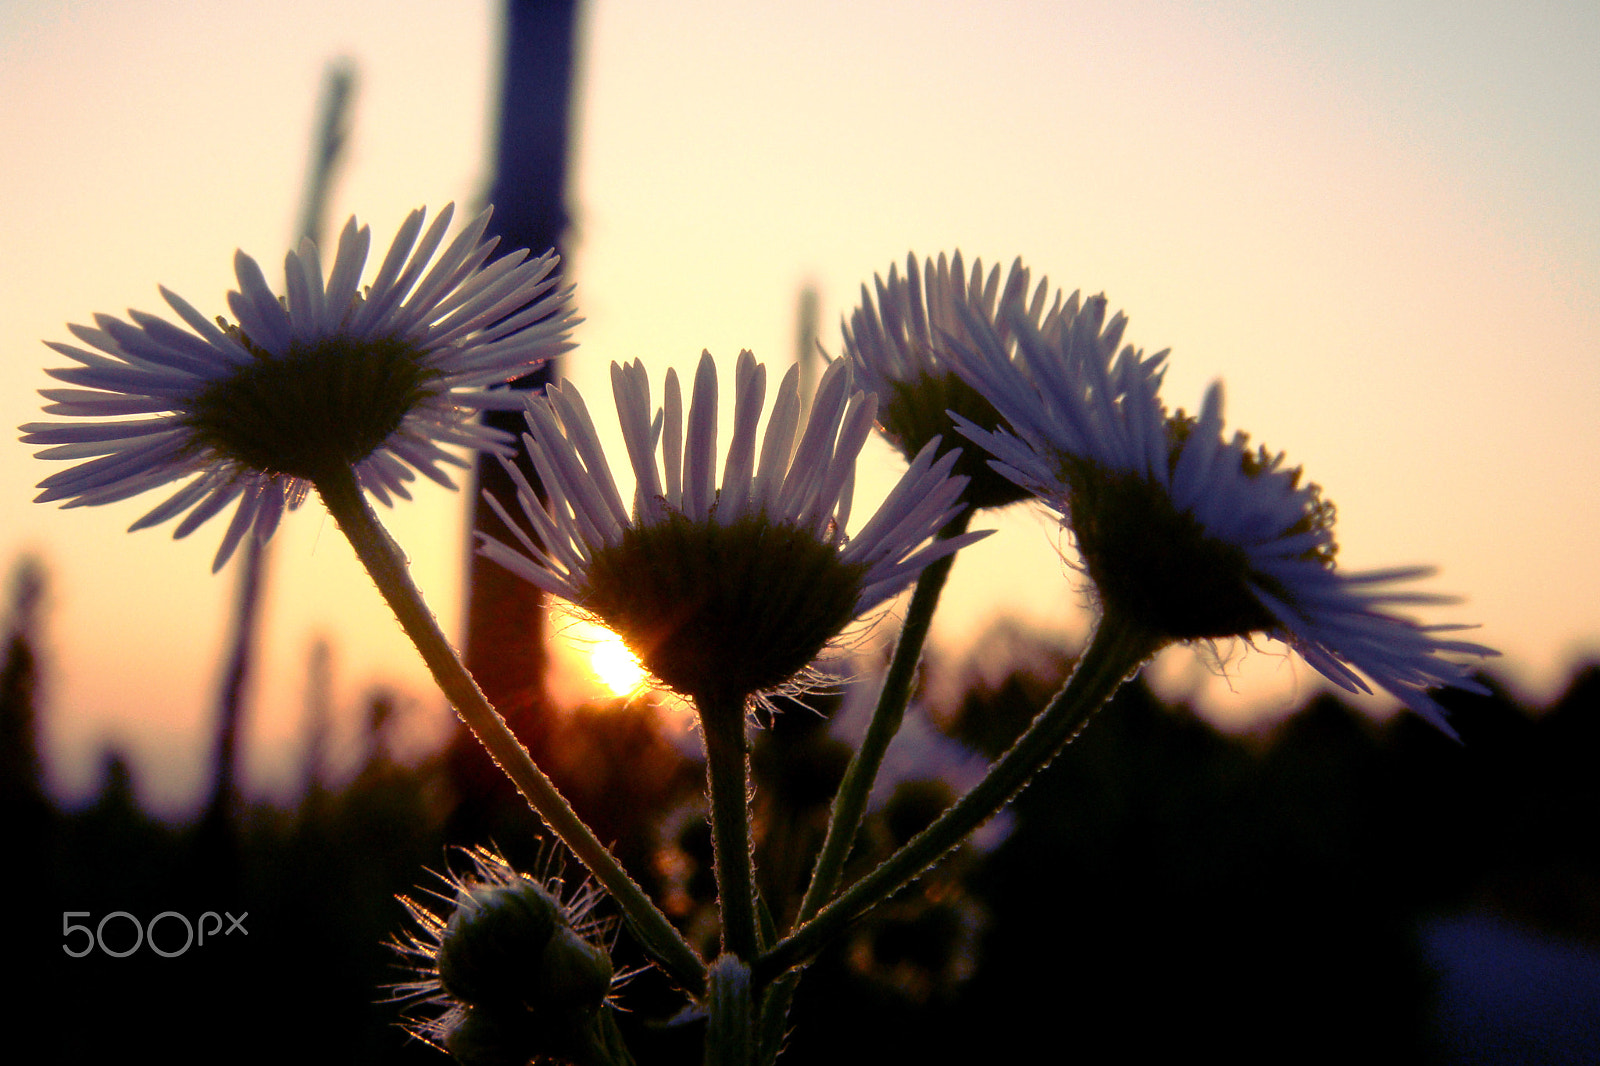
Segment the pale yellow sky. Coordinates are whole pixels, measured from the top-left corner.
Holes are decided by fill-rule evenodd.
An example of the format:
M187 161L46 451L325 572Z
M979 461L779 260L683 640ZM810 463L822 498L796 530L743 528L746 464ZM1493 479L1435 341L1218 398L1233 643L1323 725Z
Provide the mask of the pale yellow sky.
M1600 446L1591 413L1600 393L1600 208L1591 191L1600 151L1600 19L1588 4L1470 6L1223 3L826 3L792 6L594 0L586 24L572 204L577 224L572 265L585 322L567 372L604 411L609 361L642 357L657 376L709 349L727 366L744 346L771 363L790 357L798 287L817 285L829 349L861 283L906 257L955 249L1005 264L1018 255L1057 284L1106 294L1131 316L1130 341L1173 351L1167 399L1193 407L1213 377L1227 381L1229 423L1288 453L1340 506L1341 561L1356 567L1432 561L1443 571L1433 587L1469 597L1437 620L1483 622L1477 638L1506 650L1505 671L1531 694L1548 695L1577 655L1600 644L1600 577L1591 552ZM475 201L485 187L498 49L495 3L86 4L36 1L0 12L0 143L7 149L0 214L9 245L0 262L0 412L11 426L37 419L41 367L60 361L40 343L98 312L160 309L158 282L218 314L237 246L274 268L292 228L322 69L336 55L354 59L360 76L349 163L334 192L334 218L357 212L384 242L412 206ZM221 525L175 544L160 531L122 532L154 499L70 512L28 502L47 468L17 444L0 455L0 562L33 549L51 566L48 739L65 789L84 788L95 753L109 738L134 746L139 770L171 810L193 801L233 577L208 574ZM339 697L348 707L367 684L391 679L430 711L438 701L331 522L312 504L286 522L277 544L259 712L250 734L253 781L276 788L299 736L306 653L317 634L334 640ZM953 655L1004 612L1051 631L1082 632L1086 619L1048 522L1021 508L963 560L935 634ZM1204 703L1229 720L1283 712L1316 688L1315 672L1264 647L1215 677L1178 651L1153 672L1171 692L1199 682ZM448 624L461 572L460 497L424 490L392 525ZM878 449L862 493L882 493L895 461Z

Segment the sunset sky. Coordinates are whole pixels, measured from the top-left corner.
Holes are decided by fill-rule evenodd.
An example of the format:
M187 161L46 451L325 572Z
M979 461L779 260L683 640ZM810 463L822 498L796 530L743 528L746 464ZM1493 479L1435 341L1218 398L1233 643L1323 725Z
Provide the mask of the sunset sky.
M642 357L655 377L709 349L729 371L741 347L779 365L792 356L798 291L816 286L829 351L864 282L906 257L954 250L1006 265L1016 256L1063 288L1104 293L1130 316L1129 342L1172 351L1166 401L1194 409L1211 379L1227 381L1227 423L1290 455L1338 506L1342 565L1438 564L1432 589L1465 597L1429 620L1483 623L1472 638L1505 650L1495 668L1529 699L1553 696L1575 661L1600 651L1600 430L1600 63L1600 8L1588 3L969 2L770 5L593 0L582 24L569 264L584 322L564 371L609 420L608 363ZM476 205L488 184L499 60L499 4L438 1L336 3L12 1L0 9L0 228L0 421L38 421L42 367L64 361L42 345L98 312L162 311L161 283L209 314L223 313L235 247L254 254L275 282L293 230L324 68L341 56L357 66L353 138L329 219L360 215L381 248L414 206ZM164 811L188 810L199 789L234 573L209 574L221 521L176 544L163 530L123 533L158 497L71 511L30 503L37 480L56 469L18 443L0 451L0 567L31 551L48 565L45 733L58 791L82 796L107 743L130 748L140 780ZM288 518L275 543L262 674L248 740L252 789L281 790L301 737L307 656L316 637L333 641L337 700L349 709L373 683L394 683L435 728L443 721L425 675L333 524L314 502ZM963 555L934 635L957 658L999 617L1081 637L1088 619L1052 522L1021 507L991 523L1002 532ZM1267 643L1218 665L1175 649L1151 670L1159 686L1236 725L1279 716L1319 687L1315 671ZM449 632L456 626L463 561L461 495L423 489L390 523ZM857 517L886 489L899 461L874 442L863 465Z

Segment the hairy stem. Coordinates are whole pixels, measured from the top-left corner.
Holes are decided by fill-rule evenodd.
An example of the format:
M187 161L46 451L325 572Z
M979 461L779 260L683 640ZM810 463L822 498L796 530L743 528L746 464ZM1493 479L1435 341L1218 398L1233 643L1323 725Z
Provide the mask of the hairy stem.
M547 825L562 840L614 898L643 946L669 973L693 990L703 987L707 969L702 960L575 812L494 710L453 649L411 578L402 552L379 523L349 467L342 467L315 480L318 492L442 690L458 714Z
M900 728L932 619L956 557L952 553L925 568L918 580L874 711L859 748L854 752L832 805L827 830L797 915L797 925L809 921L836 890L850 852L857 837L869 797L889 745ZM759 1017L760 1051L764 1066L774 1061L781 1046L788 1011L798 984L797 972L772 982L762 998ZM952 519L939 534L940 539L950 539L966 532L974 511L970 507Z
M888 746L902 724L913 681L935 610L956 556L948 555L925 568L917 583L874 713L859 748L853 755L832 806L827 832L798 914L798 924L810 920L835 890L864 815L866 804ZM956 537L965 532L973 512L969 508L950 521L939 534L941 540Z
M813 919L760 958L755 969L757 987L810 958L853 921L914 880L1008 802L1078 734L1094 714L1160 645L1160 641L1112 616L1105 617L1069 681L1009 751L993 764L984 779L890 858L816 914Z
M716 876L721 913L723 952L752 964L759 951L749 813L749 763L744 711L745 695L696 696L706 749Z

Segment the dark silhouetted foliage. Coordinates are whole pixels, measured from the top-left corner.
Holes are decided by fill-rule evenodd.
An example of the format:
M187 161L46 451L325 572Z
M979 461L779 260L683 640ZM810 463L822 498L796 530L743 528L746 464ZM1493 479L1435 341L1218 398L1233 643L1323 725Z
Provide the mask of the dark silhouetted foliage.
M810 965L795 1002L786 1063L993 1062L1053 1055L1094 1063L1206 1051L1237 1061L1514 1061L1493 1048L1538 1046L1539 1032L1582 1033L1597 1008L1544 1003L1545 1020L1508 1013L1487 1020L1533 1035L1471 1054L1473 1032L1445 1026L1421 932L1438 917L1480 915L1600 959L1600 785L1592 772L1600 667L1586 667L1557 704L1536 715L1498 688L1492 696L1445 694L1466 743L1458 745L1409 715L1380 726L1324 696L1265 736L1232 737L1130 685L1012 805L1010 834L990 853L966 846ZM452 845L497 844L523 869L546 870L552 855L530 813L513 796L487 814L487 838L453 839L448 830L457 798L442 754L419 766L395 762L381 738L393 706L376 697L365 768L341 787L308 766L306 797L293 809L243 802L229 825L228 869L197 826L168 826L143 812L128 764L111 755L98 799L84 810L58 811L39 786L33 615L15 610L0 685L8 752L4 788L9 839L18 843L6 900L24 925L18 1024L44 1039L44 1061L116 1060L147 1048L166 1062L445 1062L402 1032L383 986L403 978L386 943L407 920L395 897L431 883ZM712 943L715 921L701 768L664 739L648 702L592 707L553 716L548 737L552 777L693 940ZM783 708L755 745L757 847L764 896L777 922L787 922L803 887L847 753L829 730L836 700L820 699L813 710ZM974 684L947 713L950 734L992 756L1020 731L1060 681L1068 657L1045 647L992 685ZM145 923L163 912L245 915L244 928L167 959L144 946L125 957L68 957L86 934L63 935L63 920L90 925L119 910ZM623 1027L640 1063L699 1062L700 1023L675 1016L685 999L652 971L622 989ZM935 815L954 792L933 774L903 783L869 819L846 876L852 879ZM117 916L100 931L113 952L133 945L132 921ZM156 931L165 950L182 945L182 922L166 917ZM642 963L625 931L616 950L619 971Z

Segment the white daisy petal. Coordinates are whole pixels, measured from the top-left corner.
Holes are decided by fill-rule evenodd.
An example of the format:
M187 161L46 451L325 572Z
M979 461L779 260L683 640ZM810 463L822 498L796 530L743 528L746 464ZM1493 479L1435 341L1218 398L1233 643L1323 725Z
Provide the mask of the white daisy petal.
M699 522L708 519L715 497L716 464L715 460L718 406L718 394L715 364L708 352L703 352L696 371L690 408L683 467L683 511L690 519Z
M166 501L149 512L130 526L129 531L146 528L163 523L188 510L227 479L220 471L212 471L204 474L186 485Z
M137 311L129 311L133 322L153 342L138 353L173 369L197 376L208 376L213 367L216 349L213 345L156 316ZM223 336L219 330L213 330L217 336ZM242 359L245 355L241 350L238 354ZM230 351L237 347L230 344Z
M631 465L636 474L635 511L654 519L660 517L660 501L663 491L660 475L653 458L660 418L653 421L650 405L648 378L641 363L636 362L627 366L611 363L611 373L615 403Z
M415 242L426 212L420 209L413 212L402 225L380 270L369 289L366 301L356 310L355 327L365 333L373 323L397 318L396 312L401 302L414 286L417 278L431 259L454 213L454 204L447 204L430 226L420 243Z
M681 394L676 373L670 367L665 377L663 406L662 455L665 480L665 505L673 509L681 509L683 505L682 471L683 465L683 428Z
M798 394L798 366L791 366L781 383L764 438L756 475L751 494L751 509L776 508L785 473L792 457L801 406Z
M366 261L370 245L370 229L364 226L357 228L355 218L350 218L341 234L334 267L327 282L325 301L327 310L333 320L325 323L324 328L328 331L336 330L352 305L357 294L361 273Z
M173 538L180 539L186 537L246 491L247 485L244 481L236 479L226 479L213 486L205 498L188 512L173 531Z
M229 559L244 535L255 527L256 518L261 511L261 501L266 485L258 483L243 490L240 502L227 528L213 562L213 572L219 571Z
M874 394L856 393L847 406L840 427L834 456L823 470L816 494L800 516L799 523L820 536L825 534L829 524L836 520L841 494L846 483L853 484L856 459L872 430L877 408L877 398Z
M597 431L580 394L574 389L550 389L551 400L559 408L563 424L569 428L568 437L579 456L599 497L599 501L611 519L612 528L627 524L628 514L609 472Z
M229 292L227 299L242 332L260 348L267 351L286 351L294 341L294 323L288 311L273 292L258 264L242 251L237 251L234 262L236 275L241 289ZM186 322L199 331L199 325L181 310ZM168 300L177 310L177 296L168 294ZM219 346L216 340L208 337L214 347Z
M60 444L93 443L137 439L175 428L171 418L154 418L102 423L28 423L19 427L23 434L20 441L31 444Z
M285 254L286 297L292 328L292 344L307 344L324 332L324 306L320 264L317 257L315 243L307 239L302 239L299 249Z
M755 441L760 415L765 401L766 367L757 363L752 353L746 350L740 353L736 369L734 432L728 451L717 501L716 516L720 524L727 525L747 513L755 467Z
M783 513L798 515L804 512L815 486L823 476L833 452L833 447L845 406L849 398L850 377L848 364L841 359L829 365L818 384L804 431L794 453L779 496L778 507Z

